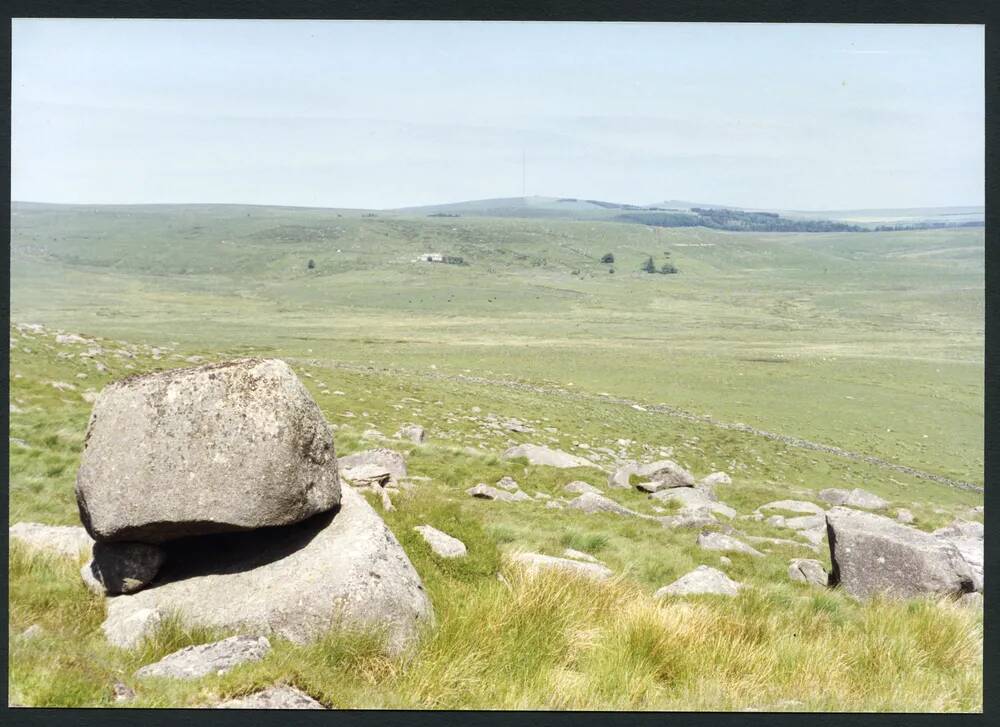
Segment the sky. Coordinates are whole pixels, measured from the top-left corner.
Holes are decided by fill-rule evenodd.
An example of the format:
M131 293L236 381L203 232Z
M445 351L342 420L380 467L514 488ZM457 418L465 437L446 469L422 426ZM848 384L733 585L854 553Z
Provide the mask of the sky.
M336 207L388 208L527 194L649 204L671 199L788 211L984 205L984 32L982 26L324 21L14 20L12 42L12 199L68 203L236 203Z

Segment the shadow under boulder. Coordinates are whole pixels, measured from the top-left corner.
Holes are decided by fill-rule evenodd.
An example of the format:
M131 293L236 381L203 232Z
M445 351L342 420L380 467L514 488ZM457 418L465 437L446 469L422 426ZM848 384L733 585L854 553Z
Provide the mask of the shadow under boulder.
M103 627L111 642L134 647L148 632L142 631L124 639L117 632L122 624L134 624L140 613L174 614L186 625L211 627L254 634L271 633L304 644L336 626L384 629L391 653L402 651L416 638L422 624L434 620L431 605L418 575L397 540L379 516L359 493L344 487L339 511L321 514L299 524L240 533L187 538L165 544L167 559L154 584L137 593L108 598L108 617Z

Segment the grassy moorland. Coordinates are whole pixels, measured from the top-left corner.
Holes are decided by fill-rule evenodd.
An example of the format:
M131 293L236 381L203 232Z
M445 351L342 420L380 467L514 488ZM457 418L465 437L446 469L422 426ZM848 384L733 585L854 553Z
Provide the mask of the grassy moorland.
M984 233L974 229L838 234L744 234L591 221L363 216L360 212L227 207L71 208L17 205L12 208L12 320L47 328L11 327L9 519L76 524L73 482L92 397L105 383L130 373L244 355L278 356L291 362L333 425L339 454L364 449L408 421L428 428L427 444L392 443L408 455L409 474L423 478L384 516L417 568L434 603L438 623L406 660L383 656L376 634L336 635L306 648L282 642L261 663L188 684L135 683L135 668L177 648L214 636L170 624L138 653L114 650L100 636L104 605L79 582L79 565L11 548L9 698L24 705L111 705L115 678L133 686L141 706L198 706L284 679L333 707L974 711L982 709L982 613L932 601L856 603L837 591L817 591L786 577L790 557L830 557L799 545L761 544L765 559L732 555L728 575L752 586L734 600L708 596L655 602L650 594L700 564L719 566L719 557L695 546L696 531L668 530L650 521L475 500L464 489L511 474L527 492L555 495L572 479L603 486L606 475L592 469L556 470L497 458L511 443L536 442L584 454L607 466L617 457L674 458L700 476L721 468L734 476L717 494L743 514L774 498L811 498L824 486L864 487L913 512L918 528L935 529L983 501L981 495L874 465L616 402L606 395L673 407L827 444L982 486ZM567 546L594 554L619 575L612 583L596 584L565 577L528 578L503 557L520 548L557 555ZM411 528L427 522L465 541L471 555L460 563L436 558ZM679 275L638 273L647 255L662 263L668 250ZM461 255L467 266L414 263L424 251ZM790 532L746 519L738 527L746 534L788 538ZM636 511L653 512L638 491L612 491L607 494ZM519 434L493 426L491 416L518 418L536 430ZM56 342L56 328L97 339L97 354L89 344ZM17 635L36 622L45 633L27 642ZM614 273L598 260L607 251L615 254Z

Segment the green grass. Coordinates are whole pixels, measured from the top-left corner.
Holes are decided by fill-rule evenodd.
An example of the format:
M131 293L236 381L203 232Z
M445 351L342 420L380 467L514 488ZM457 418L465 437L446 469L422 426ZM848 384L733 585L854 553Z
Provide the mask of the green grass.
M406 659L385 656L378 634L333 633L307 647L276 640L264 661L191 683L136 682L134 669L178 648L225 635L185 629L171 620L144 649L131 653L109 647L100 630L105 608L80 582L78 564L10 549L10 700L35 706L114 705L110 685L118 678L138 691L138 706L200 706L280 681L292 683L331 707L722 710L975 711L982 709L981 614L934 601L861 603L787 579L790 557L830 557L801 546L759 544L762 560L732 553L726 574L751 586L737 598L650 599L652 592L701 564L720 566L719 555L696 547L697 530L668 530L646 520L545 508L544 501L510 504L469 498L465 489L512 475L526 493L565 497L564 484L583 479L630 509L653 515L655 502L636 490L606 490L607 472L589 468L558 470L499 458L504 449L527 441L565 449L609 467L614 459L673 459L699 476L725 469L734 483L715 488L721 500L745 515L764 502L788 498L812 500L825 487L863 487L914 513L917 527L931 531L983 502L983 495L742 432L614 403L605 394L750 424L982 484L983 366L983 232L970 229L848 235L748 235L547 219L360 217L358 212L229 207L61 208L15 204L12 235L12 318L94 337L101 351L87 359L88 344L57 344L54 334L11 327L10 520L78 524L73 484L93 395L109 382L133 373L245 355L278 356L291 363L333 426L340 455L383 443L363 436L371 428L388 436L410 421L428 428L427 444L389 443L406 454L415 489L395 497L396 511L382 514L416 567L435 606L436 623ZM505 560L515 550L560 555L566 547L594 554L617 574L604 585L554 575L530 579ZM441 559L412 529L427 523L463 540L470 551L465 559ZM634 272L647 255L661 256L669 248L679 276L648 276ZM417 265L411 259L428 251L463 255L469 266ZM792 532L747 519L733 522L745 534L793 539ZM535 431L518 434L490 424L515 416ZM29 642L17 635L36 622L46 633ZM597 260L609 250L617 257L613 277Z

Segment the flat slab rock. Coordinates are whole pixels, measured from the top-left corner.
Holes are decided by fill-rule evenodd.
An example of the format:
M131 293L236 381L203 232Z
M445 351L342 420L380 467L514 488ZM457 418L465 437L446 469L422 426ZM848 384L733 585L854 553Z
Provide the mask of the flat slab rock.
M661 502L676 502L681 505L679 514L687 514L706 510L714 515L721 515L728 518L734 518L737 513L735 509L718 501L712 494L699 488L689 487L679 487L657 491L650 497Z
M585 492L567 503L567 507L591 514L601 512L607 512L625 516L648 518L652 517L637 512L625 507L605 496L597 493Z
M706 565L701 565L672 583L657 590L653 597L657 599L670 596L710 594L730 596L736 596L744 585L731 579L721 571Z
M216 705L216 709L298 709L315 710L326 709L323 705L308 695L294 687L286 685L276 685L243 697L226 701Z
M139 678L151 678L196 679L212 674L224 674L239 665L258 661L264 658L271 649L270 641L264 636L234 636L220 641L187 647L168 655L159 661L140 668L134 675Z
M400 452L385 448L375 448L337 458L338 469L350 480L350 470L366 471L358 469L365 466L373 468L380 468L389 474L390 481L397 482L407 477L407 470L405 458Z
M500 457L505 460L521 457L525 457L530 464L548 466L559 468L592 467L599 467L594 463L582 457L570 454L564 451L533 444L525 444L508 448Z
M756 557L763 557L764 554L743 542L733 537L720 533L712 532L710 533L702 533L698 536L697 543L700 547L710 550L740 552Z
M442 557L448 558L461 557L467 555L467 548L463 542L429 525L422 525L414 528L423 538L431 548L433 552Z
M33 550L48 552L56 555L74 558L90 554L94 541L84 528L79 526L59 526L28 522L19 522L9 527L9 539L16 541Z
M582 481L573 481L563 486L563 490L570 493L579 495L580 494L590 493L601 494L601 489Z
M786 499L765 503L757 508L755 512L763 512L769 510L782 510L796 513L821 515L826 512L824 508L814 503L806 501Z
M534 553L519 553L512 556L513 561L524 566L529 573L537 573L544 570L551 569L573 573L599 580L610 578L613 574L611 570L602 564L572 559L555 557Z
M832 488L823 490L818 493L819 498L835 506L843 506L868 510L883 510L889 508L889 503L880 497L867 491L857 488L850 490Z
M498 489L482 483L481 483L465 491L471 496L480 499L510 502L533 501L533 499L522 491L518 490L514 492L510 492Z
M77 501L83 525L96 540L158 542L193 535L293 524L336 506L340 499L332 434L317 404L285 361L244 359L192 368L171 370L128 378L108 385L98 397L89 421L76 482Z
M418 575L395 537L360 493L345 487L340 509L290 527L187 539L167 544L167 560L155 584L137 593L107 599L108 617L103 627L110 641L121 646L134 647L165 614L175 612L183 623L247 633L273 633L298 643L307 643L339 625L385 628L391 653L402 651L414 640L423 624L433 620L432 607Z
M946 540L897 522L887 517L844 507L835 507L826 514L832 565L829 585L840 587L857 598L866 598L879 594L900 597L911 597L926 594L958 594L973 590L974 574L958 549Z

